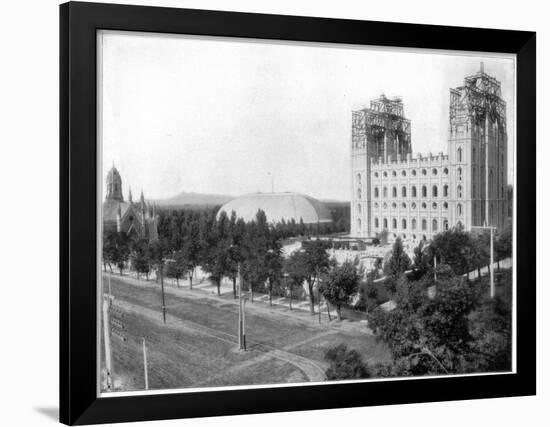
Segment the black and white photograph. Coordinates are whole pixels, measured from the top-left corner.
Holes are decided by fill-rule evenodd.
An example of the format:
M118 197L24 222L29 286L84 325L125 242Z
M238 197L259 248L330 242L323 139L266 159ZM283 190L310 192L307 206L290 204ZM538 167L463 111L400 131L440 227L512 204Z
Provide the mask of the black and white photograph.
M105 397L139 393L200 391L420 378L516 372L515 257L516 55L457 51L447 51L98 30L97 34L98 260L97 376L99 394Z

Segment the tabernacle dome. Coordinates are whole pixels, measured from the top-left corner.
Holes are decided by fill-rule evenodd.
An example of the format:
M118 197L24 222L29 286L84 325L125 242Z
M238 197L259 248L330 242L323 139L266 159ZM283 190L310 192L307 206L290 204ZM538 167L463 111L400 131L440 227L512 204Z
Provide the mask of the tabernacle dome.
M331 216L327 208L322 203L315 199L308 196L296 193L286 192L282 193L257 193L244 195L232 200L221 207L217 215L219 219L220 212L225 211L229 217L234 210L238 218L243 218L246 222L255 220L258 210L264 210L268 222L277 223L283 219L287 222L293 219L299 224L301 218L305 224L321 223L332 222Z

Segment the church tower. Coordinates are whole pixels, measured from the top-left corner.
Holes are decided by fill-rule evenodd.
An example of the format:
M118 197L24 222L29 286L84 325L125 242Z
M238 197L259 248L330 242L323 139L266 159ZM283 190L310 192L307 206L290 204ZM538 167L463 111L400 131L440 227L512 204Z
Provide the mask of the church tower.
M117 169L113 166L107 175L106 184L106 200L114 200L120 202L124 202L122 191L122 184L121 177Z
M405 118L402 100L398 97L390 99L381 94L380 98L370 101L370 108L366 108L352 112L352 189L350 221L351 227L351 235L355 237L370 237L374 235L374 227L372 222L371 167L372 162L387 163L405 161L409 158L412 152L410 125L410 121Z
M449 155L454 186L451 186L451 193L456 201L451 212L455 217L453 222L460 222L468 229L472 226L491 225L499 228L504 225L507 209L506 191L507 187L507 158L506 104L502 98L500 82L485 72L482 62L479 71L475 74L464 78L464 85L450 90Z

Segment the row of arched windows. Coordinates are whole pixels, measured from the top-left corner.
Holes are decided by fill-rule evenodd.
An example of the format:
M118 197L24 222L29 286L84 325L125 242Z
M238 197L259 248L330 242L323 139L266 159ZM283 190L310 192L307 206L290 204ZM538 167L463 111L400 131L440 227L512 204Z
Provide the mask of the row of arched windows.
M434 176L438 175L439 171L438 168L432 168L431 171L432 175ZM429 174L427 169L421 169L421 175L425 176ZM391 173L392 177L396 177L398 176L398 172L394 169ZM415 168L410 171L411 176L416 176L417 172ZM401 174L402 178L407 176L407 171L402 169ZM442 171L444 175L448 175L448 168L444 167ZM388 173L389 172L385 171L381 173L384 178L388 177ZM379 172L375 172L374 175L376 179L380 176Z
M374 225L375 229L379 229L382 224L382 229L388 229L388 219L383 217L381 225L379 218L374 218ZM432 219L431 224L431 232L439 232L439 223L437 219ZM424 231L428 230L428 220L424 217L420 222L420 229ZM402 230L408 230L408 222L406 218L401 219L400 228ZM417 230L418 225L417 223L417 219L413 218L410 222L410 230ZM391 230L398 229L398 220L395 218L391 218ZM444 218L442 222L443 230L448 230L448 220Z
M410 208L414 210L415 209L417 208L417 204L413 201L410 205ZM434 209L434 210L438 208L438 203L433 201L432 205L432 209ZM442 203L442 208L446 210L447 208L448 210L448 205L447 201ZM402 202L401 204L401 208L403 209L407 209L407 205L408 206L406 202ZM392 210L393 209L397 209L397 203L393 202L391 205ZM426 202L422 202L421 207L423 209L427 209L427 205ZM387 209L388 208L388 204L387 203L383 203L382 205L383 209ZM360 213L361 211L361 206L357 204L357 212ZM374 204L374 208L377 209L379 208L379 205L376 201Z
M433 185L431 191L431 197L439 197L439 189L437 185ZM446 183L442 188L442 197L449 197L449 187ZM428 187L424 185L421 188L421 197L424 198L428 197ZM419 197L417 195L417 187L412 185L410 192L410 197L413 198ZM391 188L391 194L392 198L398 198L398 190L396 185ZM408 190L406 186L402 186L400 196L403 198L407 197ZM388 198L388 188L383 186L382 191L382 198ZM380 198L380 191L379 187L374 187L374 198ZM461 186L457 187L462 190Z

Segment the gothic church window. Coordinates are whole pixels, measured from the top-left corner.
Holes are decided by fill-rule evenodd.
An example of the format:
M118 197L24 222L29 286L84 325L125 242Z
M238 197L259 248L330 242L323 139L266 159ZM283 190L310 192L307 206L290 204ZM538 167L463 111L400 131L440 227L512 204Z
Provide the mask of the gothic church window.
M407 197L407 190L406 186L403 186L402 189L402 197Z
M432 197L438 197L438 189L436 185L435 184L432 188Z
M457 162L462 162L462 148L458 148L457 153Z

